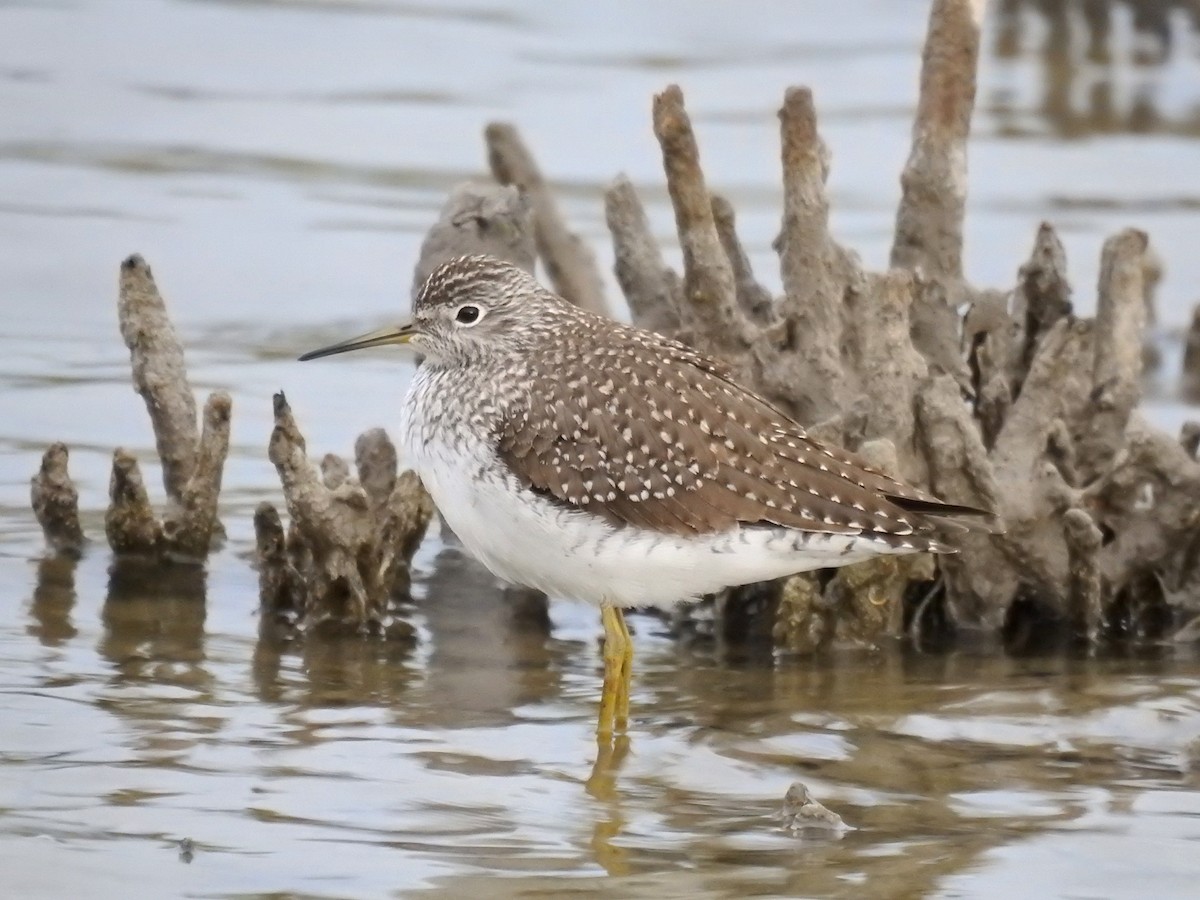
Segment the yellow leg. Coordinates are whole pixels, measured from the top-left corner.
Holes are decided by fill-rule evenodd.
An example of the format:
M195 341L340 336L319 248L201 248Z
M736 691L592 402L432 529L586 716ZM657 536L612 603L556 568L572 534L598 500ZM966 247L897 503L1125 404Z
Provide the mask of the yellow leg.
M621 609L614 609L616 617L621 633L623 644L623 650L621 666L621 675L615 713L615 724L617 733L624 733L627 728L630 706L630 695L632 676L633 652L633 641Z
M601 610L605 636L603 655L604 665L604 679L597 731L599 737L603 738L626 732L629 710L629 693L633 654L632 641L621 610L605 604Z
M601 614L605 635L603 654L604 664L604 680L597 730L597 757L586 786L588 794L607 805L608 815L597 820L594 828L592 846L597 861L611 875L624 875L630 873L626 850L612 841L621 834L624 824L617 789L617 774L631 747L626 733L629 709L629 695L632 665L632 641L621 610L609 605L602 605Z

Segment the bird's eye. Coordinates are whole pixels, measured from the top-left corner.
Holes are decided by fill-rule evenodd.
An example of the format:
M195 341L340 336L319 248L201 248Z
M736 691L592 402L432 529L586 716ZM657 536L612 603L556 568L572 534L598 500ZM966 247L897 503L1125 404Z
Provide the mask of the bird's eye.
M481 316L481 311L479 307L472 305L464 305L459 308L456 313L455 318L458 323L467 325L474 324Z

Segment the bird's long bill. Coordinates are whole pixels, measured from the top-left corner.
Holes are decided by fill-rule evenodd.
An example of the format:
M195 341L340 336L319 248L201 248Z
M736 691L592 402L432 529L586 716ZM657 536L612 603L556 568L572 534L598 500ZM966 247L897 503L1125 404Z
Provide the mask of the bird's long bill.
M407 344L415 333L415 327L412 322L394 326L389 326L303 354L299 357L299 361L304 361L367 348L396 344Z

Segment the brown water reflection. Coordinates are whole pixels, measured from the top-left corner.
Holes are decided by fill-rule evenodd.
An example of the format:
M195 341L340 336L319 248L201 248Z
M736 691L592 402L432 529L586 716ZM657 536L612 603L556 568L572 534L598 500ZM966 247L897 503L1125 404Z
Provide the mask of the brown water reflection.
M76 560L68 556L51 556L38 561L36 583L31 605L32 620L29 627L29 634L36 637L44 646L51 647L59 646L75 637L78 633L72 621L72 613L76 598L75 585Z
M1036 58L1041 69L1036 87L1042 92L1036 107L1040 120L1033 124L1022 117L1027 101L1010 88L992 91L988 109L996 118L1000 132L1008 137L1042 135L1048 127L1057 138L1073 139L1104 134L1154 134L1193 137L1200 135L1200 109L1191 104L1180 111L1162 109L1172 63L1192 57L1200 45L1200 6L1190 0L1001 0L995 6L993 53L1002 66L1017 66L1024 56Z
M658 620L640 615L631 740L598 756L592 736L599 666L591 611L556 607L556 628L532 616L454 548L443 548L404 614L418 627L420 643L316 636L299 641L205 617L223 604L199 568L152 573L135 564L113 569L97 623L72 585L73 560L44 561L28 613L28 629L53 656L4 675L8 745L0 754L0 788L34 784L41 803L11 797L0 819L0 865L16 865L33 894L53 883L52 895L124 896L128 867L159 895L248 896L270 893L313 896L855 896L987 895L1008 891L1049 896L1081 885L1078 896L1104 896L1106 866L1154 873L1157 896L1179 896L1200 872L1190 848L1200 836L1200 792L1187 767L1186 746L1200 735L1200 663L1194 653L1169 646L1131 657L1012 659L989 649L925 656L898 646L751 663L734 648L671 641ZM794 837L780 825L782 794L797 779L855 829L839 837ZM86 874L32 868L48 840L63 853L94 861ZM1006 860L1058 843L1070 851L1035 874ZM75 731L82 703L87 727L49 757L31 727ZM1112 836L1119 836L1137 851L1109 857ZM192 865L180 868L179 841L191 841Z

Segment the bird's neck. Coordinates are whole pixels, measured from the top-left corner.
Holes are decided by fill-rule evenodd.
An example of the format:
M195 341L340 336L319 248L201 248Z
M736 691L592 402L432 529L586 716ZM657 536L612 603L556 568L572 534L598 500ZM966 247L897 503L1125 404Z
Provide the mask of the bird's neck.
M528 404L528 378L513 378L513 369L519 362L497 357L466 362L428 359L423 362L415 375L410 389L408 405L414 420L426 423L428 427L437 428L448 422L457 423L477 433L490 433L495 425L518 408Z

